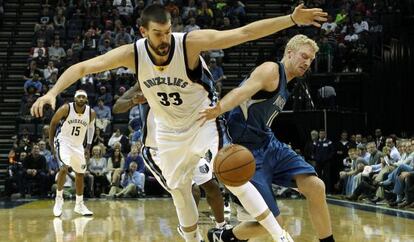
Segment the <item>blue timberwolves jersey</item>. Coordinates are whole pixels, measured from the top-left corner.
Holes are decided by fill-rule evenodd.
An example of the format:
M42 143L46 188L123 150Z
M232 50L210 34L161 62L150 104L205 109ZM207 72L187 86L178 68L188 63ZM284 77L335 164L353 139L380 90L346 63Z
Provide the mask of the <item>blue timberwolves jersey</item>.
M290 94L287 89L287 82L283 63L277 62L279 69L279 84L277 89L273 92L261 91L258 92L239 106L229 112L228 123L229 131L234 143L243 145L250 149L253 149L261 147L266 144L270 138L274 135L270 127L274 119L282 110ZM243 85L244 81L240 84Z

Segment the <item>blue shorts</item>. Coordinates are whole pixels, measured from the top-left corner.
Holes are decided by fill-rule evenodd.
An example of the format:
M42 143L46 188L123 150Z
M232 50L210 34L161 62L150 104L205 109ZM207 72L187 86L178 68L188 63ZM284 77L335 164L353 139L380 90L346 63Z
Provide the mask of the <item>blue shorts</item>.
M295 175L304 174L309 174L316 175L315 169L300 156L285 144L279 141L273 136L268 144L262 148L251 150L256 160L256 171L254 176L251 180L251 182L258 190L263 197L269 208L276 217L280 214L272 189L272 184L288 187L297 187L294 178Z

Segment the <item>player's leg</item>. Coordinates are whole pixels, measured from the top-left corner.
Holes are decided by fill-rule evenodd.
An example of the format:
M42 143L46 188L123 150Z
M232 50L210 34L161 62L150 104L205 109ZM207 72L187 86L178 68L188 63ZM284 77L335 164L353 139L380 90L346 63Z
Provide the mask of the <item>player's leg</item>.
M75 171L75 175L76 197L76 201L74 211L79 214L86 216L94 215L92 211L91 211L85 206L83 198L84 188L84 174L86 170L86 163L85 158L83 154L83 152L84 154L83 147L78 149L73 149L73 152L71 158L72 169Z
M58 140L56 140L55 145L55 150L56 154L55 157L60 167L56 180L57 186L55 202L53 209L54 216L58 217L62 214L64 201L63 196L63 187L66 180L66 176L68 172L68 169L70 165L70 151L66 149L64 148L66 147L61 147Z
M325 192L325 186L322 180L317 177L314 168L285 144L275 140L271 148L274 154L272 159L274 160L273 166L274 174L273 179L273 183L287 187L298 187L300 192L306 197L309 208L309 212L312 223L321 241L334 241L333 239L330 219Z
M325 188L323 181L314 175L304 174L296 175L295 178L297 184L300 192L306 197L309 209L310 218L314 227L318 234L319 239L322 241L334 241L333 239L332 232L330 216L327 203L326 201Z
M205 192L207 201L211 208L215 218L217 227L221 227L225 225L224 214L224 201L218 184L214 179L210 179L210 180L203 184L201 186Z
M219 228L225 226L224 213L224 201L218 184L213 178L213 173L210 164L206 158L202 158L199 162L194 171L193 181L198 185L205 191L207 202L211 208L216 221L216 227ZM197 186L193 186L193 195L195 198L197 194L194 194L195 190ZM198 207L198 202L196 199L196 203ZM208 157L209 161L212 157Z

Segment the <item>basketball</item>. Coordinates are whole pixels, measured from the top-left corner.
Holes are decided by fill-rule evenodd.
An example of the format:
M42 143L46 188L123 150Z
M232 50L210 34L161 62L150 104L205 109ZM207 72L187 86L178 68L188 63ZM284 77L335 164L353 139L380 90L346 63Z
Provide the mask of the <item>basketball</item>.
M223 184L231 186L240 186L244 184L252 178L255 172L255 160L252 153L248 149L243 146L235 144L231 144L222 148L217 154L214 161L214 166L213 168L216 176Z

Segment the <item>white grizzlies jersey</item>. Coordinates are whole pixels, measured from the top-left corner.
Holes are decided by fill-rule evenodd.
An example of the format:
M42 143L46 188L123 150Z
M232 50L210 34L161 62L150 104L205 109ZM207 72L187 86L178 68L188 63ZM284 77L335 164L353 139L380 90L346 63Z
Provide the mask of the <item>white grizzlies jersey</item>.
M154 114L157 127L166 130L186 130L195 124L200 111L208 107L214 99L214 84L207 69L204 61L200 58L201 63L200 68L202 74L200 80L193 81L188 77L187 72L185 42L186 34L180 33L172 33L171 48L168 59L164 66L159 66L155 65L149 54L149 45L146 38L138 40L135 44L135 57L137 77L143 93L147 100Z
M64 143L69 144L73 146L82 146L84 141L85 135L87 131L90 120L90 114L91 110L89 105L87 105L83 113L84 114L80 114L76 113L73 101L67 105L69 105L69 111L68 115L65 120L62 120L60 126L57 131L55 137L56 138Z

